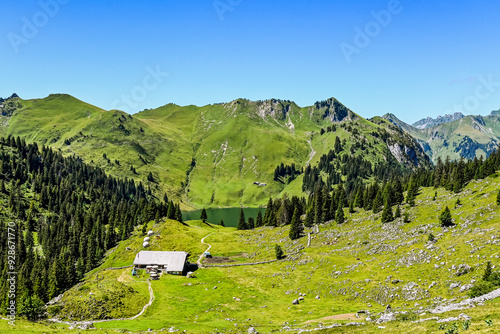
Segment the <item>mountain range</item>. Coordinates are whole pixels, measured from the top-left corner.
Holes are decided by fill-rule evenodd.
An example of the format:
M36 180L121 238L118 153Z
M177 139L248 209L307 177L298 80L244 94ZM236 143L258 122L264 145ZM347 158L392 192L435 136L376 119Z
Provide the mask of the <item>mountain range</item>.
M500 111L496 110L487 116L462 115L460 112L453 115L447 115L436 119L426 118L412 125L410 125L400 120L394 114L387 114L381 117L390 121L399 127L418 141L428 156L435 162L440 158L443 160L447 157L453 160L462 158L471 159L489 156L500 145ZM416 124L421 128L414 127Z
M238 205L264 205L269 197L281 194L302 195L302 174L288 183L274 181L274 170L281 164L303 168L309 164L314 165L333 148L337 139L342 144L343 152L370 162L374 166L383 163L393 163L407 169L430 166L429 160L420 146L411 136L382 118L366 120L333 98L302 108L293 102L274 99L263 101L236 100L228 103L214 104L201 107L169 104L156 109L149 109L132 115L116 110L106 111L65 94L54 94L42 99L25 100L15 97L3 103L10 108L0 116L0 135L11 135L59 149L66 154L74 154L83 158L85 162L101 167L113 175L146 181L151 190L167 193L181 200L183 208L208 206L223 207Z

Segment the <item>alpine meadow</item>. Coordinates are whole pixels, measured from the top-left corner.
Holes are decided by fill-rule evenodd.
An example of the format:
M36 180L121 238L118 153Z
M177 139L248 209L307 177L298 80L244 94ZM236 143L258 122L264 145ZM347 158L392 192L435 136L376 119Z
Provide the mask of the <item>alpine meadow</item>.
M0 144L0 333L22 334L83 333L188 333L192 334L337 333L500 333L500 88L497 53L500 31L495 24L500 5L490 0L479 3L424 3L401 0L357 1L212 1L122 2L43 0L6 4L1 23Z

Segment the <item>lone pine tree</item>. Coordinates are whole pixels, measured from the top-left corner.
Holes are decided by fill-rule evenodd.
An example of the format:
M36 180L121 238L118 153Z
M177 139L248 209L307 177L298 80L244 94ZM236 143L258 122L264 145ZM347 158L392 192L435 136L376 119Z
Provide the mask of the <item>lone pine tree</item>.
M452 219L451 213L447 205L444 210L440 213L439 218L440 222L442 227L450 227L454 225Z
M201 212L200 219L205 223L208 217L207 218L207 213L205 208L203 208Z

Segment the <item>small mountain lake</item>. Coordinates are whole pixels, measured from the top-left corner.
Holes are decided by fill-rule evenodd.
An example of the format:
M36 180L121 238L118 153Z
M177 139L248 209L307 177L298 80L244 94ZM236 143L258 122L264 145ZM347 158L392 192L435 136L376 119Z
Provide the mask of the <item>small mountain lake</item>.
M239 219L240 213L241 208L210 208L206 209L208 218L208 222L218 225L222 219L226 227L237 227ZM259 209L263 217L265 213L265 208L243 208L245 219L247 222L249 217L256 219ZM196 210L192 211L182 211L182 217L184 221L193 220L200 220L201 210Z

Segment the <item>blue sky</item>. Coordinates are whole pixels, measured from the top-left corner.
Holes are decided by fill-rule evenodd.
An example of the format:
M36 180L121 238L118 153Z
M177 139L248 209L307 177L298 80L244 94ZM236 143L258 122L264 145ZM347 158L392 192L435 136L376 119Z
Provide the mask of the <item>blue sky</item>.
M334 97L365 118L392 112L405 121L413 122L423 117L461 111L465 114L486 114L500 107L500 30L498 26L499 1L461 1L337 1L185 0L175 1L43 0L6 3L0 23L0 96L5 97L16 91L22 98L40 98L52 93L66 93L105 109L118 108L131 113L169 103L202 105L229 101L241 97L256 100L272 98L292 100L301 106L311 105L316 101Z

